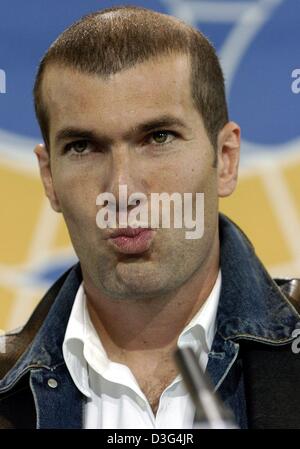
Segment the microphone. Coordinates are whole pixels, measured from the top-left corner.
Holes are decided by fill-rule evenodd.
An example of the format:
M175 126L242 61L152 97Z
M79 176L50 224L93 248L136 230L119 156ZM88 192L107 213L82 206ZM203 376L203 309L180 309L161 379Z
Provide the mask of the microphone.
M211 381L202 369L192 348L188 347L178 348L175 353L175 360L183 378L183 380L192 399L196 409L195 420L195 428L200 429L238 429L232 413L221 401L214 391Z

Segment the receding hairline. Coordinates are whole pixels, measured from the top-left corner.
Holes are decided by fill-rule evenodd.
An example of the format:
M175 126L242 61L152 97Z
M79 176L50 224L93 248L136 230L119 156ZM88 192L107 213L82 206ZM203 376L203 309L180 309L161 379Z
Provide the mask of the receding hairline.
M73 64L64 63L60 58L56 59L56 56L51 53L51 49L55 46L56 42L70 29L81 23L85 23L87 21L99 22L99 28L101 25L101 21L109 21L106 19L116 20L116 25L122 26L122 22L118 23L118 19L121 19L127 16L137 16L142 17L146 16L151 17L159 17L160 21L170 24L174 30L185 32L186 36L191 35L195 33L200 34L199 31L194 28L177 17L140 7L128 5L129 6L123 6L108 8L102 11L95 12L84 16L79 20L75 22L60 35L58 37L50 46L46 53L48 55L50 51L50 57L48 56L44 67L41 74L41 78L36 79L37 85L35 83L35 92L38 91L44 76L44 71L49 65L56 64L62 68L78 69L82 73L89 73L89 69L81 70ZM107 77L114 73L120 72L141 63L167 55L187 55L191 60L192 56L191 51L185 45L181 48L175 47L174 51L169 48L159 50L158 54L143 58L125 66L120 68L117 72L107 73ZM105 79L106 75L102 73L98 75L104 79ZM136 23L132 20L130 25L136 25ZM95 74L92 70L90 74Z
M51 71L55 73L55 71L65 70L75 74L80 74L84 75L88 77L93 77L98 78L104 81L109 81L114 75L119 74L131 70L148 63L156 63L165 58L185 58L189 69L189 79L192 75L192 63L191 56L189 52L179 51L175 49L174 51L168 51L160 53L156 55L140 61L136 61L132 64L122 67L119 71L108 74L90 72L87 70L82 70L79 68L65 62L55 60L47 62L47 65L46 65L39 82L39 94L42 95L42 88L44 84L46 77Z
M43 71L42 76L39 81L41 85L47 71L55 69L62 70L66 69L74 73L80 73L89 76L93 76L101 78L99 79L107 80L116 74L121 73L126 71L137 67L146 63L155 63L166 58L186 58L189 65L190 70L192 70L192 57L190 52L178 49L174 48L176 49L163 51L157 54L144 59L135 61L130 64L122 66L119 70L108 73L100 73L79 68L67 62L53 59L48 61Z
M91 22L95 25L95 22L99 22L99 29L101 25L101 21L109 22L109 18L113 23L114 19L116 27L123 25L122 19L130 17L142 17L146 16L149 18L159 17L159 23L163 22L172 25L173 31L177 30L185 33L186 37L197 34L203 36L198 30L177 17L144 8L131 5L108 8L84 16L79 20L75 22L61 34L58 37L50 46L46 53L47 57L41 72L41 78L37 77L34 89L35 93L38 92L43 79L44 71L51 64L57 63L61 67L77 68L81 73L89 73L88 69L81 70L73 64L64 63L59 56L52 52L52 48L55 48L56 42L64 39L63 37L72 29L81 24ZM187 45L183 45L180 49L177 44L174 51L169 48L159 50L157 54L143 58L142 57L131 64L121 67L116 73L136 65L143 62L163 56L167 54L184 54L192 58L191 48L189 50ZM131 26L142 25L133 21L129 21ZM101 73L100 76L105 78L105 74ZM115 72L109 72L108 76L114 73ZM211 44L205 36L205 40Z

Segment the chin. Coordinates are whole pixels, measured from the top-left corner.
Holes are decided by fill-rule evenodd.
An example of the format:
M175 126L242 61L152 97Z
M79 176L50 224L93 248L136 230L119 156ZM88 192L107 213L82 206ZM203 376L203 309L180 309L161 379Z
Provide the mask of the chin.
M154 264L147 263L141 264L132 263L128 264L119 264L116 268L116 285L118 285L123 294L147 297L151 297L162 293L168 283L164 277L159 266L155 267Z

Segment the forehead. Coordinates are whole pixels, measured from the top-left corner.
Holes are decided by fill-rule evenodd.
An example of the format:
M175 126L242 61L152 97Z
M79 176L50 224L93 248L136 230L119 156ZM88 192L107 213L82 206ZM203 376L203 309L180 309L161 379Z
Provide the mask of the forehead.
M192 100L190 78L190 61L187 55L173 55L171 56L164 56L138 64L133 67L109 76L105 78L98 75L81 73L70 68L53 65L46 70L42 85L42 92L43 100L47 110L50 121L50 133L59 126L87 126L99 126L108 127L116 125L121 128L123 123L132 126L137 119L144 120L155 118L155 114L174 114L183 117L190 113L197 113Z

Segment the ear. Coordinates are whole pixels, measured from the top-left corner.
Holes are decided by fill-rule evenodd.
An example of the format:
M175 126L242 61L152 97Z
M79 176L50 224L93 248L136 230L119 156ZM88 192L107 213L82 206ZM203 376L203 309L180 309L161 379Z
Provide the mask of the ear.
M225 197L230 195L235 189L237 183L240 148L240 128L235 122L228 122L219 133L218 138L218 193L219 197Z
M40 174L46 195L47 196L54 211L61 212L61 209L55 191L53 184L50 161L50 156L44 144L39 144L34 148L34 153L36 154L39 166Z

